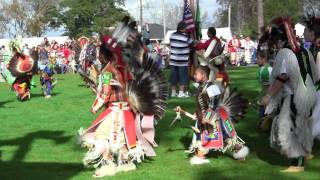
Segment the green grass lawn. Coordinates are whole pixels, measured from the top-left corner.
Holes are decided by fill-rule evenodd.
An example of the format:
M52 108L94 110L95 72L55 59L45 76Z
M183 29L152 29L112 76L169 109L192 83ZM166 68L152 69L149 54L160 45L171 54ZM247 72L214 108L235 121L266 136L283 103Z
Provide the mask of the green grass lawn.
M76 141L77 130L81 127L88 127L95 118L89 111L94 98L90 90L81 86L83 84L78 75L67 74L59 76L58 86L53 91L53 97L47 100L43 98L39 87L32 90L32 97L31 101L21 102L17 101L14 93L10 92L7 84L0 83L0 180L13 179L24 179L29 180L43 179L47 180L52 179L58 180L71 179L92 179L93 170L84 168L81 163L85 150L80 148ZM214 153L209 157L210 164L195 166L189 165L189 157L185 152L192 138L191 121L185 117L181 123L176 124L172 129L168 127L175 115L173 108L178 105L183 107L190 112L194 112L194 98L188 99L170 99L166 116L156 127L156 139L160 147L156 149L157 157L149 159L138 165L138 169L133 172L121 173L107 179L170 179L174 180L181 179L185 180L192 179L308 179L320 179L320 156L319 145L316 145L314 154L317 158L308 162L306 172L298 174L285 174L278 172L286 167L287 160L269 147L268 134L257 130L257 110L250 106L245 117L236 127L241 138L245 140L251 151L246 161L235 161L231 156ZM256 67L230 69L230 73L233 87L237 87L250 101L255 102L259 89L256 80Z

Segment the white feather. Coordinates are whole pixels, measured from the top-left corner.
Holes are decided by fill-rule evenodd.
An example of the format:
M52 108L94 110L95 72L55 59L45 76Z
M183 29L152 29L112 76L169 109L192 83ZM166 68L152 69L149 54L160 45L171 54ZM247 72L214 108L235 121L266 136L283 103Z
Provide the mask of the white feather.
M249 153L249 148L247 146L243 146L239 151L233 153L233 157L238 160L238 159L242 159L246 158Z

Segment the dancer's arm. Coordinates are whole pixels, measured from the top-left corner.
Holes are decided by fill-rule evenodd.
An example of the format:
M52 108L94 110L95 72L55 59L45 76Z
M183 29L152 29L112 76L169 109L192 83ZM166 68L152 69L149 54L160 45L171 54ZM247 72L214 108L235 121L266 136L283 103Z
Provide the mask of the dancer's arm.
M288 78L286 74L281 74L281 75L277 77L276 81L270 86L268 90L267 95L266 95L263 97L262 101L264 105L268 105L271 97L277 94L282 89L284 84L288 79Z
M111 93L111 85L102 85L102 88L100 92L99 91L92 107L91 112L94 114L105 104L109 101Z

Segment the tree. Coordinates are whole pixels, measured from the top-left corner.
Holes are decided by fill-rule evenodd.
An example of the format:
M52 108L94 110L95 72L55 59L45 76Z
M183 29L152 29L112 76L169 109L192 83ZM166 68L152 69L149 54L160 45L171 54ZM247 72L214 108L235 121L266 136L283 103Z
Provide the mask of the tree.
M24 36L41 36L46 30L46 26L48 23L47 14L50 9L54 7L56 1L52 0L10 0L12 1L6 0L0 0L2 5L0 9L1 13L0 17L0 21L2 26L0 28L7 31L11 37L17 34Z
M207 28L215 25L213 23L209 18L209 13L208 12L204 12L201 17L201 27L203 28Z
M318 16L320 16L320 1L318 0L302 0L303 7L304 12L308 12L313 13L313 12Z
M6 20L5 15L3 11L3 7L1 5L0 10L0 32L6 32L7 30L7 18ZM4 33L2 33L1 36L2 39L4 37Z
M262 32L261 31L261 27L265 26L264 25L264 21L263 10L263 0L257 0L257 10L258 26L258 31L260 36Z
M183 9L184 8L183 4L178 4L173 6L173 5L169 3L165 3L165 7L164 11L166 23L166 27L169 29L176 29L179 22L182 21ZM148 17L146 20L149 22L147 23L152 23L163 24L163 18L162 11L160 10L153 10L157 8L157 9L162 8L162 5L158 7L154 6L159 2L156 0L149 0L151 1L147 1L143 6L145 11L144 10L145 15L148 14L148 15L144 17Z
M301 1L297 0L288 0L284 1L274 0L216 0L220 7L216 13L217 21L216 21L218 25L223 25L227 22L228 10L228 6L231 5L231 12L232 16L231 21L231 30L240 34L252 36L256 38L258 37L258 31L262 24L262 20L265 22L269 22L273 19L278 16L291 16L294 22L297 22L299 18L303 13L303 8L306 4ZM258 9L259 6L261 8L261 3L263 3L263 8L264 9ZM258 26L258 17L260 18L259 20L260 24ZM303 0L306 1L313 1L311 0ZM264 12L261 15L261 10Z
M112 26L121 19L128 14L127 12L120 7L120 5L124 5L124 0L65 0L61 0L61 1L55 10L51 11L50 14L51 19L50 22L50 27L55 28L59 28L64 27L65 31L65 35L72 37L79 37L83 35L87 36L94 32L104 32L108 30L105 28Z
M25 0L25 4L27 4L26 8L27 8L28 17L30 17L28 23L27 21L27 26L28 34L39 37L50 28L48 26L49 21L49 17L47 16L51 10L55 9L55 3L60 1L48 0Z

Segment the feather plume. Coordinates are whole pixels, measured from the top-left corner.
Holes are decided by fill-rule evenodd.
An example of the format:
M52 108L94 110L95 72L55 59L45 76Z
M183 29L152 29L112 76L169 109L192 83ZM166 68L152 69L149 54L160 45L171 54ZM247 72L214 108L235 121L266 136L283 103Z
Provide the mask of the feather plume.
M227 111L229 115L232 120L233 121L237 123L244 116L246 108L248 107L248 100L244 99L241 95L236 92L236 89L231 90L229 86L227 86L222 96L220 102L221 100L220 106L224 107Z

